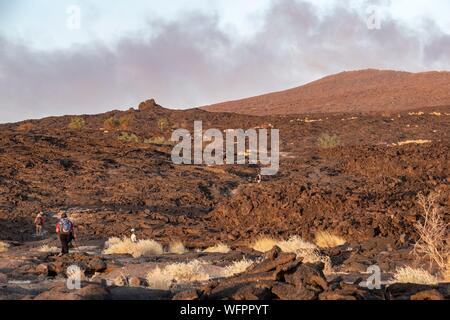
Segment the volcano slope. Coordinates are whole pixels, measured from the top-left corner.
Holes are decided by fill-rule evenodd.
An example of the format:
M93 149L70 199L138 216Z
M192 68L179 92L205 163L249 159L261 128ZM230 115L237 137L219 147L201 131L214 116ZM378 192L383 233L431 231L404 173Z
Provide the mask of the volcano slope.
M220 103L204 107L204 109L213 112L229 112L253 115L260 115L341 112L358 112L371 113L404 111L416 108L427 108L442 105L450 105L450 72L429 72L415 73L383 70L368 69L364 70L344 72L326 77L299 87L287 90L239 100Z
M333 290L343 290L344 282L355 281L374 263L381 268L385 280L390 278L397 268L407 265L427 266L410 252L418 238L414 225L419 221L422 210L416 200L419 193L438 192L437 205L449 223L450 189L449 161L450 149L450 106L383 114L336 113L271 116L246 116L228 113L212 113L197 109L183 111L167 110L150 100L133 109L97 115L55 117L0 126L0 240L9 243L9 250L0 254L0 271L6 284L0 296L7 298L61 298L66 294L53 284L64 262L52 253L35 253L41 245L56 246L58 242L53 230L56 219L50 214L45 238L33 237L33 219L38 211L55 212L66 209L77 226L77 244L90 247L90 253L81 252L72 259L93 259L92 254L109 265L89 275L126 267L141 265L140 278L158 263L178 262L190 259L207 259L214 266L222 266L239 258L278 260L282 270L291 270L282 264L293 259L275 251L267 257L250 248L252 242L264 236L285 241L294 235L313 243L318 232L327 231L344 239L346 244L333 248L319 248L320 254L328 257L333 270L324 281L337 281L324 285L322 298L373 298L375 293L361 294L357 285L348 293L333 294ZM255 182L259 167L247 165L206 166L200 165L175 165L170 161L171 146L166 143L173 129L184 128L192 131L194 120L203 120L203 129L276 128L280 130L280 170L277 176L263 178L261 183ZM204 285L186 293L165 290L151 293L128 292L130 298L234 298L317 299L319 295L300 294L282 295L284 283L279 278L290 279L278 269L274 279L262 289L253 283L249 287L239 294L218 280L206 290ZM178 255L155 254L142 260L120 255L115 258L102 254L101 249L107 238L129 236L132 227L140 239L153 239L166 247L179 240L189 252ZM197 253L203 249L222 243L233 249L228 253ZM111 293L108 288L93 288L85 290L101 290L101 298L123 298L125 293ZM430 290L440 297L448 297L448 287L420 289L429 294ZM406 298L398 293L376 293L377 298ZM24 279L32 282L25 288L10 283ZM92 298L92 296L72 295L68 298ZM338 282L340 273L346 273L345 281ZM420 291L416 286L406 299ZM255 277L251 271L246 279Z

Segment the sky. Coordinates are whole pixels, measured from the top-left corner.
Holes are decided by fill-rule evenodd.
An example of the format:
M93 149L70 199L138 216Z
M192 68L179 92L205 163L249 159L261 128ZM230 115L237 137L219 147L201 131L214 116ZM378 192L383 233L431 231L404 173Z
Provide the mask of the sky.
M160 105L172 108L188 108L295 87L336 72L369 68L391 69L415 72L431 70L450 70L450 0L193 0L109 0L0 0L0 122L10 122L53 115L76 114L91 114L134 107L144 100L154 97Z

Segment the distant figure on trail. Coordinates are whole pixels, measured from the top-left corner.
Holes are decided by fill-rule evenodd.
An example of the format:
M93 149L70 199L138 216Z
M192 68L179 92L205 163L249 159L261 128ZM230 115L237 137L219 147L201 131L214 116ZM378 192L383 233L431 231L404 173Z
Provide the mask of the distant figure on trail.
M61 243L62 248L60 256L61 255L68 254L69 252L70 243L75 239L74 232L74 226L73 222L69 220L66 213L62 212L60 215L60 219L57 224L56 227L56 232L59 236Z
M137 238L135 234L135 229L131 229L131 234L132 232L131 236L131 240L134 244L135 243L137 242Z
M262 177L260 173L257 175L256 181L259 185L262 181Z
M43 232L43 228L45 223L45 219L43 214L41 211L37 216L34 221L35 229L35 235L38 236L42 236Z

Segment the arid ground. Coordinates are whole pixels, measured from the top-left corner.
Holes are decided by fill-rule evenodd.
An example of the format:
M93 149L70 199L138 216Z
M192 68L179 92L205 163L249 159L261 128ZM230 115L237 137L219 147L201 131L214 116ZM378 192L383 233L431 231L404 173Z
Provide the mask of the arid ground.
M440 265L416 245L424 240L417 227L424 224L425 207L440 217L445 226L436 248L448 254L450 193L450 106L438 104L421 107L413 103L413 107L361 110L332 113L320 108L311 113L248 115L233 113L210 112L200 109L181 111L165 109L150 99L135 109L96 115L57 117L0 125L0 242L0 299L337 299L450 299L449 260ZM280 169L278 175L265 177L257 184L258 165L174 165L171 160L170 136L173 129L184 128L192 130L194 120L202 120L204 128L232 129L275 128L280 130ZM54 231L58 210L66 210L75 224L77 237L71 255L58 257L59 242ZM70 290L66 287L67 267L75 263L82 268L82 289ZM33 219L39 211L47 212L46 233L41 237L34 236ZM381 287L369 290L367 281L375 269L379 267ZM133 227L140 244L128 242Z

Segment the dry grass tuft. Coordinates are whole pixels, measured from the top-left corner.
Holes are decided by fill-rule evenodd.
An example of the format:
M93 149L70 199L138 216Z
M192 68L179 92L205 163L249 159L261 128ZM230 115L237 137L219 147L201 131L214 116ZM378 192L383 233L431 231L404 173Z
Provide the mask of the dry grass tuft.
M214 278L228 278L246 271L254 262L254 261L243 258L243 260L233 262L233 263L223 268L218 268L207 262L195 260L185 263L176 263L167 265L163 268L157 267L148 273L146 278L150 288L164 290L168 290L176 285L183 285L195 282L200 282L207 281ZM214 269L219 269L215 271Z
M408 283L415 284L434 285L439 283L438 279L425 270L423 269L416 269L409 267L403 267L398 269L397 269L392 281L394 283Z
M325 148L333 148L339 146L341 143L339 138L336 134L332 135L331 135L327 133L322 133L318 139L318 143L320 147Z
M409 112L408 114L411 116L421 116L425 114L424 112Z
M448 241L449 241L449 226L450 224L445 222L445 213L438 207L437 202L440 195L437 191L426 196L421 193L418 194L418 203L421 209L421 219L414 226L419 236L419 239L414 246L414 252L417 258L429 260L428 261L430 269L437 268L443 277L448 279L450 271L450 249Z
M338 236L332 234L326 231L320 231L316 233L315 238L315 243L321 248L332 248L340 246L345 244L346 240Z
M332 267L330 258L326 256L321 254L317 246L311 243L305 241L297 236L295 236L285 241L278 242L278 246L282 249L283 252L289 252L296 253L297 257L302 258L304 263L315 263L320 262L324 263L324 274L330 274L334 272Z
M259 237L250 247L253 249L260 252L267 252L274 248L273 247L277 245L279 241L275 239L268 237Z
M227 266L224 268L222 273L223 277L229 277L245 272L254 262L253 260L249 260L245 258L242 260L233 262L231 265Z
M119 243L123 240L117 237L112 237L108 239L105 243L105 248L110 248L110 247Z
M210 279L210 277L205 268L206 264L197 260L186 263L177 263L168 265L163 268L158 267L148 273L146 278L150 288L163 290L167 290L176 284L183 284L206 281Z
M169 248L169 253L178 254L183 254L189 251L184 247L184 245L181 241L177 241L177 242L170 243Z
M215 244L217 245L208 248L204 250L203 251L203 252L208 253L227 253L231 251L230 247L224 244L220 243L221 244Z
M304 263L312 263L323 262L325 266L324 273L329 274L333 272L331 261L328 257L321 254L317 246L311 243L305 241L298 236L294 236L286 240L276 240L272 238L268 237L261 238L255 241L252 246L253 249L260 252L266 252L271 250L274 246L278 246L284 252L295 253L297 257L302 258Z
M143 256L163 254L163 249L162 245L157 242L153 240L140 240L134 244L131 239L125 238L121 239L115 238L110 238L105 244L104 254L131 254L135 258Z
M44 245L40 247L36 250L39 252L50 253L57 253L61 250L56 247L51 247L47 245Z
M433 142L430 140L424 140L418 139L420 140L411 140L401 141L397 143L393 143L393 146L400 146L412 144L420 145L423 144L428 144Z
M306 241L297 236L293 236L287 240L277 242L277 245L285 252L291 252L296 253L305 250L314 250L318 248L313 244Z
M5 243L7 242L0 241L0 253L5 252L7 252L9 247L9 244Z

